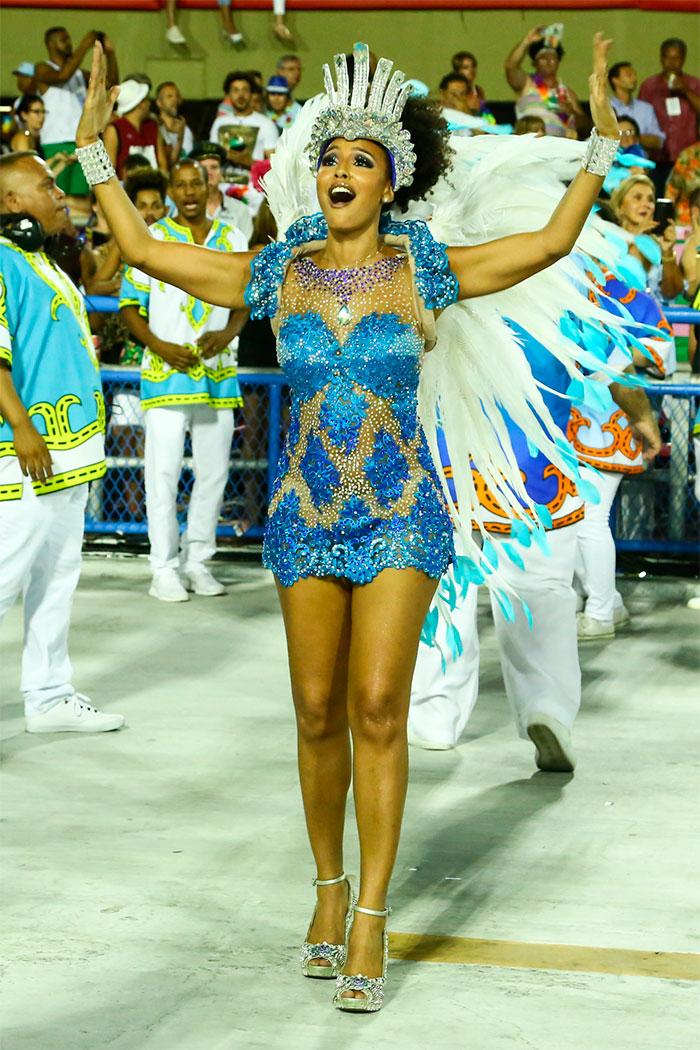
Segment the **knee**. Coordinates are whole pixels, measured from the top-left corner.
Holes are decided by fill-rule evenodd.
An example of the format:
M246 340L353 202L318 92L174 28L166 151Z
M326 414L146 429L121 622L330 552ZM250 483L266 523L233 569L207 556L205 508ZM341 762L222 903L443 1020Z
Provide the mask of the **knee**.
M353 736L361 738L376 744L389 745L406 732L408 696L405 705L401 703L394 687L388 683L367 683L353 694L349 707L349 718Z
M296 718L299 735L307 743L322 742L347 731L347 718L344 701L342 703L324 691L303 690L295 697Z

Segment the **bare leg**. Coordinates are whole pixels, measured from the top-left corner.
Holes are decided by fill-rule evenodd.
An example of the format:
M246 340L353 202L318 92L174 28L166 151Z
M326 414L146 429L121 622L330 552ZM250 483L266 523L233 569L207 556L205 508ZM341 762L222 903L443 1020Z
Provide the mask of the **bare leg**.
M348 693L348 713L354 748L353 785L361 852L360 905L375 910L383 910L398 847L408 776L408 752L406 734L411 684L421 629L438 582L416 569L386 569L368 584L353 588ZM382 974L382 935L385 919L356 913L344 972L376 977ZM345 994L363 996L361 992Z
M333 879L343 872L343 836L346 802L351 773L350 745L346 700L346 692L352 591L348 583L331 578L307 578L287 588L278 585L287 638L292 689L297 722L299 773L307 827L319 879ZM312 942L343 943L348 896L347 884L318 888L318 909L307 939ZM317 966L325 961L313 960Z
M176 23L176 0L167 0L166 5L166 15L168 28L173 27Z
M232 5L230 2L220 6L220 9L222 20L224 30L229 37L236 35L237 31L235 25Z
M286 11L286 4L285 0L273 0L273 7L274 17L273 32L281 42L290 42L294 39L292 34L286 25L284 20Z

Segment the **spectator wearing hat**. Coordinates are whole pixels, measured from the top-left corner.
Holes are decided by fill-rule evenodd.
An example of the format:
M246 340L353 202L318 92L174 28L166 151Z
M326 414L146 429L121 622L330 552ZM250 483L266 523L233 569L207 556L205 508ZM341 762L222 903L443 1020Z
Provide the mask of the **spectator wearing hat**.
M173 166L177 161L191 152L194 142L192 131L187 125L185 118L180 112L182 97L178 87L173 81L160 83L156 90L155 101L158 112L158 122L161 135L165 145L169 169Z
M22 61L13 72L13 75L17 77L17 85L20 96L36 92L37 84L35 73L35 64L27 61Z
M237 71L229 74L224 81L225 101L229 111L217 116L210 130L209 140L222 146L226 153L227 173L236 183L248 183L251 165L256 161L269 158L274 151L279 134L276 125L266 115L253 111L252 98L254 81L248 73Z
M144 83L133 75L119 85L119 95L116 106L117 117L113 117L104 134L104 145L115 168L118 177L122 179L122 169L125 158L131 153L137 152L144 155L153 167L168 173L167 154L164 141L157 123L150 116L149 83Z
M577 130L587 131L589 123L575 93L559 79L558 71L564 51L559 40L545 39L543 25L529 31L521 41L510 52L505 63L506 79L516 95L516 118L532 115L540 116L544 120L547 135L562 137L577 138ZM521 66L527 52L535 68L532 74L526 73Z
M278 75L274 75L269 78L266 86L265 105L265 114L274 122L280 133L292 124L301 110L300 104L292 100L288 83L285 77Z
M47 61L36 63L34 71L35 90L43 95L47 116L40 136L46 160L58 153L69 155L75 151L75 135L85 99L89 72L80 68L83 58L99 35L96 31L87 32L74 52L70 35L65 27L55 26L46 30L44 40L49 56ZM57 180L58 186L71 196L86 196L89 188L77 163L64 168ZM115 49L110 39L102 35L107 65L107 87L117 83L119 78Z
M223 167L226 161L226 152L222 147L210 142L199 142L189 154L189 159L198 160L207 174L208 186L208 193L206 209L208 218L212 220L217 219L241 231L249 244L253 231L253 218L250 210L242 200L226 194L227 183L222 183Z

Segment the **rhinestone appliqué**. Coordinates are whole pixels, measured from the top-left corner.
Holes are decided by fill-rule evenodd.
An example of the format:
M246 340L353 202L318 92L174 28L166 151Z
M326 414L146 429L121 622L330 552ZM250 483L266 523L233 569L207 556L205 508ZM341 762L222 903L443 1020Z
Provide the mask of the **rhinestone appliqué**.
M264 249L252 263L253 278L245 294L254 316L279 316L278 358L291 386L291 420L270 502L262 560L286 587L307 576L334 576L365 584L386 567L415 567L437 579L453 559L452 527L438 478L417 413L417 391L425 342L415 308L416 289L429 308L445 306L456 299L456 281L448 267L445 249L435 241L424 223L382 220L381 231L407 237L415 267L415 285L407 254L389 248L374 264L335 271L319 266L312 256L293 255L294 248L308 241L323 241L328 233L324 218L318 215L301 219L287 230L286 240Z

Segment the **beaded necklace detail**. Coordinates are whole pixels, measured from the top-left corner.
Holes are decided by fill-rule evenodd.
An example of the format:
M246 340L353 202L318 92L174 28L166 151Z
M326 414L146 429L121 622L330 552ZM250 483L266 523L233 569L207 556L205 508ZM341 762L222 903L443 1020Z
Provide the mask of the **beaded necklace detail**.
M404 256L400 255L383 256L370 266L353 266L336 269L320 268L308 255L295 260L295 269L298 282L303 291L309 291L321 288L330 292L339 302L337 321L338 326L346 326L351 322L350 299L357 292L369 292L378 284L392 279L404 261Z

